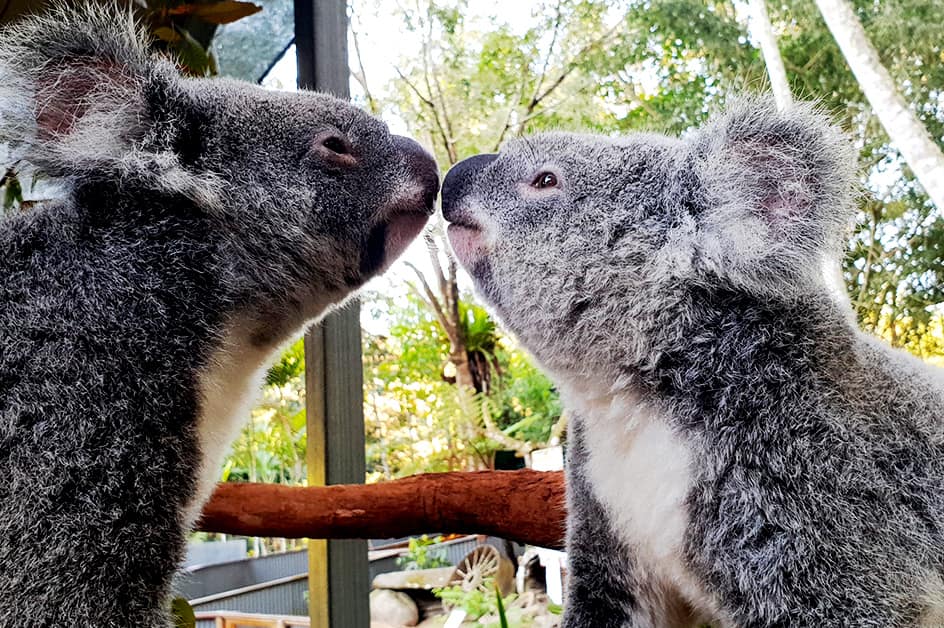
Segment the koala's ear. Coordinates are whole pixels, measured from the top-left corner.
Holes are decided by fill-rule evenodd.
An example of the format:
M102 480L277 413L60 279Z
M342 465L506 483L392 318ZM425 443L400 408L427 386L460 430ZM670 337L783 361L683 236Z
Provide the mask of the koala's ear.
M700 184L698 248L702 262L718 275L730 277L763 291L768 287L779 290L800 288L822 276L823 262L840 255L852 221L856 163L853 146L830 121L810 104L799 103L779 112L771 99L741 99L690 139L692 164Z
M104 8L93 3L77 3L76 7L59 6L41 16L28 18L5 29L0 35L0 140L12 144L15 153L32 162L53 176L73 175L94 172L120 160L149 130L146 92L156 82L169 80L175 74L172 64L151 57L146 48L147 38L139 30L130 13L114 7Z

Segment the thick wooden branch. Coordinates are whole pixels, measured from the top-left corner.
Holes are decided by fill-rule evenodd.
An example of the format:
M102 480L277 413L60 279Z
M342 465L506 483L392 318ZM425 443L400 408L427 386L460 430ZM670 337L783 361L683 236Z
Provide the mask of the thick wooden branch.
M293 487L271 484L243 483L221 483L205 507L198 526L200 530L240 535L297 538L384 538L436 532L484 534L548 548L559 548L563 546L565 511L564 482L563 473L521 470L426 474L371 485L339 485L323 487Z

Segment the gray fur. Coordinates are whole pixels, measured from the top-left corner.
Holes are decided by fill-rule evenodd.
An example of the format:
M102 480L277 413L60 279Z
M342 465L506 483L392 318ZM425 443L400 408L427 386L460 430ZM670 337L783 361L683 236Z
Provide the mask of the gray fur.
M693 625L706 620L720 626L941 626L944 591L944 382L941 372L858 331L846 301L832 281L851 220L855 183L853 150L826 118L805 103L779 113L769 101L747 99L684 139L639 134L619 139L554 133L508 142L499 155L458 164L443 182L443 207L455 251L494 310L556 380L574 417L569 454L569 551L573 571L564 624L569 627ZM647 522L645 509L626 510L648 494L661 519ZM560 186L539 191L532 184L538 173L557 174ZM685 523L676 548L670 531L679 520ZM653 559L663 549L672 560Z
M172 62L148 54L146 41L126 13L87 7L29 19L0 33L0 140L62 182L65 196L0 222L0 554L0 627L148 628L167 625L169 584L189 529L212 485L231 425L278 347L385 268L426 222L438 187L435 162L412 141L391 135L383 123L342 101L316 93L281 94L234 81L180 78ZM346 156L322 143L330 135L348 144Z

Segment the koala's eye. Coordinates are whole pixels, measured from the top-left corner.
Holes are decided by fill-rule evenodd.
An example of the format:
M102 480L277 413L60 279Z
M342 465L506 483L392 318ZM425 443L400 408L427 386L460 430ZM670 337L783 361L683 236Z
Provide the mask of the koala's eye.
M537 175L537 176L533 181L531 185L538 189L557 187L558 181L555 174L548 172L544 172Z
M335 130L328 130L319 134L314 138L313 147L313 152L320 157L325 164L332 168L351 168L357 164L357 159L350 141L342 134Z
M330 135L322 140L322 146L327 149L339 155L346 155L350 154L350 149L345 141L341 137L334 135Z

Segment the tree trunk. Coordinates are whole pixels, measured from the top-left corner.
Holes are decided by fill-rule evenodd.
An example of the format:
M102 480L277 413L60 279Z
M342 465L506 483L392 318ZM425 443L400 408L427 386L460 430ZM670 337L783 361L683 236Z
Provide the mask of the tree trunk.
M299 487L271 484L221 483L205 507L198 526L200 530L251 536L298 538L383 538L440 532L451 533L486 534L541 547L559 548L563 545L566 510L563 472L511 471L457 472L419 475L378 484Z
M869 41L848 0L816 0L817 5L865 95L889 136L937 208L944 212L944 154L898 92L891 76L882 64L876 51Z
M751 33L759 42L775 100L779 110L786 109L792 102L792 97L784 66L766 7L765 0L750 0L750 27Z

